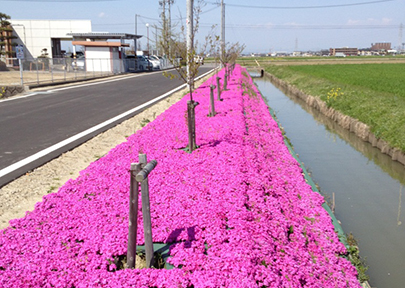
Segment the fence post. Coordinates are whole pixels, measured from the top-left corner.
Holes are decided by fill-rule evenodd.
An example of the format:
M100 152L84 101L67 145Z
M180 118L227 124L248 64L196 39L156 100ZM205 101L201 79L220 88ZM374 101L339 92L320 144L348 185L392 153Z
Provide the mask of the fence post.
M220 79L220 77L216 77L217 83L217 100L221 101L221 97L220 99L221 95L220 82L221 77Z
M127 264L127 268L134 268L136 264L136 256L137 234L137 230L138 208L138 201L139 185L136 179L136 175L139 173L141 165L138 163L132 163L130 171L130 188L129 211L129 231L128 235Z
M84 63L84 78L87 79L87 68L88 70L87 63L87 59L85 58L83 59Z
M73 58L72 63L72 68L74 71L74 79L77 80L77 62L76 58ZM73 67L73 63L75 63L75 66L76 68Z
M94 59L91 59L93 74L93 78L95 78L95 70L94 63Z
M68 68L67 65L68 65L65 56L63 59L63 66L65 67L64 72L64 81L66 81L66 73Z
M137 176L137 181L142 181L141 184L142 211L143 218L144 234L145 245L146 263L147 268L152 267L154 263L153 254L154 254L153 247L152 235L151 222L150 207L149 190L148 177L141 179ZM141 168L144 169L147 164L147 158L146 154L139 154L139 161L141 164Z
M38 64L38 58L36 58L36 63L35 67L36 65L37 79L37 84L39 84L39 79Z
M53 68L52 70L53 65L54 61L53 63L53 58L51 58L48 65L49 65L49 67L51 74L51 80L52 84L54 82L53 73Z
M215 103L214 98L214 90L216 86L214 85L210 85L210 98L211 110L209 116L214 117L216 115L214 103Z
M23 66L22 59L20 58L18 59L19 63L20 79L21 86L24 87L23 74Z

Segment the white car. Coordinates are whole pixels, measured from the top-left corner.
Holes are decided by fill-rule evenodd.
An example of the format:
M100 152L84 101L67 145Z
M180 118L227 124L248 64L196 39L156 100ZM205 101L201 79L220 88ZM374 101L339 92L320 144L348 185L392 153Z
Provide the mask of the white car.
M194 59L195 63L202 65L204 64L204 57L199 55L195 55L197 56L194 56Z
M144 56L140 55L138 55L137 58L138 62L137 64L138 66L138 70L142 71L147 70L151 71L152 69L152 65L150 61Z
M85 70L85 57L84 55L80 55L82 56L78 56L76 59L72 59L72 65L73 69L78 70Z
M160 60L157 56L151 55L153 56L147 56L147 59L151 62L152 66L152 70L160 70L161 68L160 66L161 62L160 64Z

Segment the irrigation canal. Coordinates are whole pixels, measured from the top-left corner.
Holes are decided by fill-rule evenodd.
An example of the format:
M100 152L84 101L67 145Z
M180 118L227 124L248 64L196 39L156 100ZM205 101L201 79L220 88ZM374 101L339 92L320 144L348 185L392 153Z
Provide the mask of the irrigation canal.
M301 100L278 89L267 78L257 78L255 81L263 96L274 111L301 160L310 173L315 183L319 185L323 195L328 201L335 192L335 215L341 222L345 233L352 232L359 243L360 253L369 267L367 274L371 277L369 282L372 287L385 288L400 288L405 286L405 216L401 210L403 193L405 199L405 167L379 151L370 144L362 141L352 133L340 127L336 123L322 115L316 110L309 107Z

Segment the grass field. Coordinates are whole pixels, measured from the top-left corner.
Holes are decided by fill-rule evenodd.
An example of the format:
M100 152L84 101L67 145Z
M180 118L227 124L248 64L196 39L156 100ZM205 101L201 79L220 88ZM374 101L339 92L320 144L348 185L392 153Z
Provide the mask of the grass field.
M399 148L405 153L405 80L405 63L385 63L381 64L358 64L300 65L266 65L264 70L290 83L308 94L321 97L329 106L363 122L370 126L372 132L378 137L388 142L391 146Z
M344 64L385 63L405 63L405 55L400 55L398 56L353 56L344 58L315 56L311 57L242 57L238 58L237 63L243 66L252 66L281 65L311 65L334 64Z

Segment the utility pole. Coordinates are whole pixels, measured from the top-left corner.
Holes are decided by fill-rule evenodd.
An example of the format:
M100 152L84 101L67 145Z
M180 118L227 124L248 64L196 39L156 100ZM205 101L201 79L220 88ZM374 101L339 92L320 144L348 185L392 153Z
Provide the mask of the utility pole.
M173 2L173 0L168 0L168 12L169 16L168 25L168 31L171 32L171 5Z
M136 57L137 53L136 55L137 47L137 39L135 36L134 42L134 46L135 44L134 49L134 54ZM135 35L137 35L137 14L135 14Z
M147 33L147 55L150 56L150 52L149 39L149 25L150 27L149 23L146 23Z
M156 55L159 55L158 48L158 34L157 25L155 25L155 43Z
M168 0L160 0L159 3L160 6L162 6L162 11L161 15L162 23L162 32L161 36L164 42L168 40L167 30L166 15L166 1Z
M223 62L224 56L225 50L225 5L223 1L224 0L221 0L221 36L221 58Z
M166 19L166 7L165 9L166 0L163 0L162 3L162 7L163 11L162 14L163 30L163 34L165 35L165 39L167 34Z

